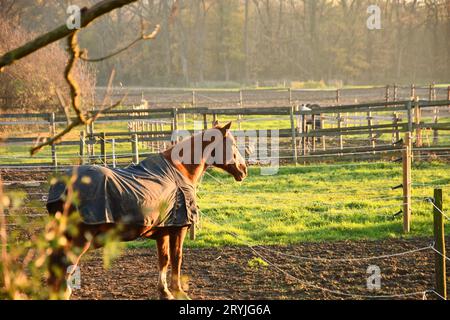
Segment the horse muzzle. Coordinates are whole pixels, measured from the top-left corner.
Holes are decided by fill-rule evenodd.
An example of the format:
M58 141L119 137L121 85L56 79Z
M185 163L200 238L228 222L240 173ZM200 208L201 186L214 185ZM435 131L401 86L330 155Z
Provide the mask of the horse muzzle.
M247 165L241 165L237 168L238 174L234 175L236 181L240 182L244 180L248 175Z

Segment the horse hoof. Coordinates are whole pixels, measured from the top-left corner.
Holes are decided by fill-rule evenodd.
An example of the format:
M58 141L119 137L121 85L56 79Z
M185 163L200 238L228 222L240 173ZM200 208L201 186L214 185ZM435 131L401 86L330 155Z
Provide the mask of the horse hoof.
M172 293L168 291L165 291L160 293L160 300L175 300L175 298L172 294Z
M65 292L64 291L63 299L66 300L70 300L72 294L72 290L69 286Z
M174 292L174 295L177 300L193 300L183 291L178 291Z

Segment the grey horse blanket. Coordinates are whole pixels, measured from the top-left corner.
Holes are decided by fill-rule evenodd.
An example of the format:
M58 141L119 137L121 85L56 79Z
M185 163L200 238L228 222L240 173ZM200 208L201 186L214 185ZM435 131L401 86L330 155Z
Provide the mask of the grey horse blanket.
M73 187L77 194L76 207L84 223L88 224L121 223L145 226L161 227L190 225L197 219L197 210L195 188L179 171L160 154L146 158L139 164L120 169L112 169L95 165L78 166L66 171L66 178L76 174L76 180ZM67 186L63 179L58 179L58 182L52 185L49 191L47 206L58 201L65 199Z

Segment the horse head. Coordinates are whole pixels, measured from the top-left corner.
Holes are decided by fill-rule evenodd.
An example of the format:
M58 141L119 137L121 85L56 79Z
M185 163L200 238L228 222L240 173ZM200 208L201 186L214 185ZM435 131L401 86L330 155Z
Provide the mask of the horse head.
M247 167L244 159L237 148L236 141L230 130L231 122L223 126L217 123L211 128L190 136L177 143L169 149L163 152L163 155L169 160L187 177L193 182L196 183L201 175L208 166L213 166L221 169L232 175L236 181L243 181L247 175Z
M243 181L246 177L248 173L246 163L237 146L236 141L230 130L231 125L232 123L230 122L223 126L221 126L216 122L214 126L211 130L214 130L221 133L221 143L215 144L211 151L210 155L207 159L207 163L215 167L222 169L232 175L236 181ZM217 153L217 148L222 148L221 152ZM205 131L206 136L209 130Z

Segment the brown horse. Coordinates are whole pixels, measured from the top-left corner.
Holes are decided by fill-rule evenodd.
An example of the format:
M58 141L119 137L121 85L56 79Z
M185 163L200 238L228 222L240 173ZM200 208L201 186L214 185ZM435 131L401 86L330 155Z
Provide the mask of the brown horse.
M162 299L188 299L187 294L183 291L180 278L183 242L188 229L192 225L186 225L174 227L144 226L137 224L114 223L89 224L84 221L77 224L77 231L74 236L66 236L68 240L66 247L52 253L49 260L49 277L48 281L52 292L67 292L65 273L70 264L67 253L75 251L79 253L75 263L77 265L82 255L91 247L99 248L103 245L101 240L108 232L113 231L118 234L121 241L130 241L142 237L156 240L159 264L158 291ZM232 175L238 181L242 181L247 175L247 169L245 161L237 149L236 142L230 131L231 122L224 126L216 125L212 128L193 135L176 144L161 154L168 162L195 186L209 165L220 168ZM64 211L65 205L63 200L46 205L50 214ZM198 137L202 140L200 156L196 162L194 148L198 147L194 141L199 141ZM171 289L169 289L167 282L167 272L170 263L172 268ZM71 204L69 214L77 210ZM188 161L183 160L179 157L189 156ZM186 150L190 151L190 155L186 155ZM213 147L213 143L221 142Z

